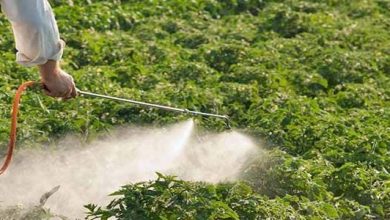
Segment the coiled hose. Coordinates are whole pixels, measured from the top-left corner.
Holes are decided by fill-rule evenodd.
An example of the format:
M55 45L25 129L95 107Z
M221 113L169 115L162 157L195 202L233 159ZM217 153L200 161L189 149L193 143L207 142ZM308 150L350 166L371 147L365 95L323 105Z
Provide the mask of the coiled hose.
M4 173L6 171L10 164L12 159L13 153L15 147L17 131L17 122L19 107L21 97L23 92L29 87L33 86L37 82L29 81L28 81L19 86L18 90L17 91L13 100L12 112L11 119L11 123L10 138L9 142L8 149L5 159L0 169L0 175Z

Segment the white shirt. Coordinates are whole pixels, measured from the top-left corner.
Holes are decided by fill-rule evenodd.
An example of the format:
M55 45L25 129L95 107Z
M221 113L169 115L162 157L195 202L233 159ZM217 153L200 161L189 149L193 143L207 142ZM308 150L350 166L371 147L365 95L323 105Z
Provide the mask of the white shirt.
M11 23L14 35L17 52L16 57L17 62L25 66L33 66L43 64L50 60L55 60L57 61L61 59L63 51L64 43L59 37L59 33L58 29L51 6L47 0L0 0L1 6L3 11Z

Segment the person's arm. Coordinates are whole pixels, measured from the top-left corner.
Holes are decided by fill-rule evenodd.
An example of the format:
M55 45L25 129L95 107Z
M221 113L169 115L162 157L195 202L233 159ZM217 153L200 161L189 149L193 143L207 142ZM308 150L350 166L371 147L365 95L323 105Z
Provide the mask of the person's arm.
M43 84L47 95L55 97L70 98L76 96L76 89L72 77L61 69L60 64L60 60L63 52L64 42L60 40L58 28L51 7L47 0L1 0L2 9L5 14L11 23L14 35L17 52L16 58L17 62L27 67L34 66L38 66Z

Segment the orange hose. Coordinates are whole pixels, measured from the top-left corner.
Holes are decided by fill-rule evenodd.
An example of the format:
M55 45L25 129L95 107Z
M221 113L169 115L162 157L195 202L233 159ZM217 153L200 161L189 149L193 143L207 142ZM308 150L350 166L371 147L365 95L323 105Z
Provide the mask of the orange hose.
M13 100L13 106L12 110L11 123L10 140L9 142L7 154L4 162L0 169L0 175L4 173L10 164L12 159L13 153L13 151L15 147L17 130L17 120L19 108L19 105L22 93L26 90L26 88L30 87L36 83L32 81L28 81L19 86L18 90L17 91Z

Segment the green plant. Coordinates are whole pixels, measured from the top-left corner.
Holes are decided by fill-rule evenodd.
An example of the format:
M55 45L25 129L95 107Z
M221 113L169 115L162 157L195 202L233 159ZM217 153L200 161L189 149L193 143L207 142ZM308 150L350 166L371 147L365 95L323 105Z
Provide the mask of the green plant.
M264 140L266 148L270 150L268 159L260 158L249 165L244 176L252 191L239 183L214 185L181 181L160 175L159 181L129 185L123 188L114 200L120 202L105 208L89 206L91 218L106 215L130 215L131 211L125 206L122 210L119 204L138 205L143 216L174 216L181 207L195 218L201 215L248 219L260 216L264 218L371 219L390 219L389 179L390 113L390 32L389 2L384 0L326 1L299 0L273 1L239 0L162 1L74 0L72 6L66 1L53 1L59 27L67 44L64 55L64 68L73 74L79 89L200 110L230 114L233 126ZM30 92L22 101L18 142L23 147L40 147L43 142L54 143L66 133L75 133L87 140L115 126L126 124L162 124L180 121L185 117L155 110L143 110L135 106L96 99L77 99L64 103ZM26 69L15 64L12 33L4 16L0 16L0 54L0 149L4 152L8 137L9 111L14 90L23 81L39 78L35 69ZM200 200L199 206L178 202L172 213L159 203L182 195L178 189L186 189ZM210 130L224 130L223 123L198 118L199 125ZM222 192L230 192L235 188L245 191L232 198L224 197ZM157 194L149 194L148 187L154 184L158 186ZM141 202L136 195L149 197ZM177 186L172 189L168 187L171 182ZM122 198L130 198L129 204Z

